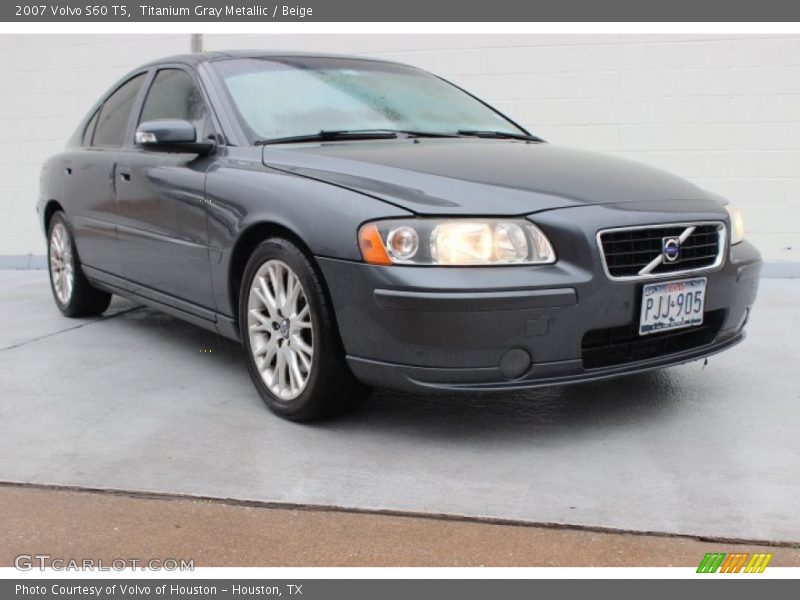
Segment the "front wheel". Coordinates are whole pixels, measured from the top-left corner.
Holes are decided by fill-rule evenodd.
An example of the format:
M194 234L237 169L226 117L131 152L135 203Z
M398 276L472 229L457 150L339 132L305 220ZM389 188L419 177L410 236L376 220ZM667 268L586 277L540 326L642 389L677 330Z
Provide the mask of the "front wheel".
M108 307L112 298L111 294L92 287L82 270L69 226L63 212L58 211L54 214L50 222L48 233L48 259L51 288L57 307L67 317L84 317L101 315Z
M368 396L370 390L355 379L346 363L332 310L319 277L309 259L293 243L281 238L271 238L262 243L253 253L245 269L239 303L239 320L241 336L246 353L250 375L261 397L272 411L285 418L296 421L308 421L331 416L352 409Z

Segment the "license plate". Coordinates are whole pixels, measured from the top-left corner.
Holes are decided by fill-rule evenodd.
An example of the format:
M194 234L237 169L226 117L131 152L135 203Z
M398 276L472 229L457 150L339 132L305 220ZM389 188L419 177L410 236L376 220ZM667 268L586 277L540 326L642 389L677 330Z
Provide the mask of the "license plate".
M667 330L696 326L702 324L707 279L702 277L694 279L648 284L643 287L639 334L645 335Z

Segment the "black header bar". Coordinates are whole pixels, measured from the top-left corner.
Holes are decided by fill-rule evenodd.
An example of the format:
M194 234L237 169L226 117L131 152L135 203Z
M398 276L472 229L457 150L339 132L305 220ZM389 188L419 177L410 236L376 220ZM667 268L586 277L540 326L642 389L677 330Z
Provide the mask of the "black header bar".
M299 0L294 3L277 3L266 0L88 0L12 0L0 3L0 22L311 22L646 22L771 22L800 21L800 3L783 0L761 0L757 2L744 2L740 0L672 0L665 2L633 0L493 0L485 2L445 0Z

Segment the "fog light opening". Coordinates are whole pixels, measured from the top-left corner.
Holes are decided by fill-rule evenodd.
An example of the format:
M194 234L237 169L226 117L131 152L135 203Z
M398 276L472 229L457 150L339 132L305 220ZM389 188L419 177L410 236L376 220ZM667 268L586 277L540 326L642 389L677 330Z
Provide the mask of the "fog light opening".
M532 362L531 355L525 350L517 348L510 350L503 355L498 364L501 375L507 379L516 379L521 377L530 369Z

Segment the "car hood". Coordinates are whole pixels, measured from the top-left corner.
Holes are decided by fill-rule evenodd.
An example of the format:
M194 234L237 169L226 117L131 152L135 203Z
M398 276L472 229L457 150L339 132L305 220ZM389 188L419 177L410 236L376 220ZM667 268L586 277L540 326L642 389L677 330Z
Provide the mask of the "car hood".
M708 200L710 195L690 182L655 168L616 157L543 143L529 143L522 141L464 138L386 140L309 144L286 146L264 146L262 158L264 165L368 194L418 214L464 214L521 215L550 209L583 205L628 202L659 202L667 200Z

